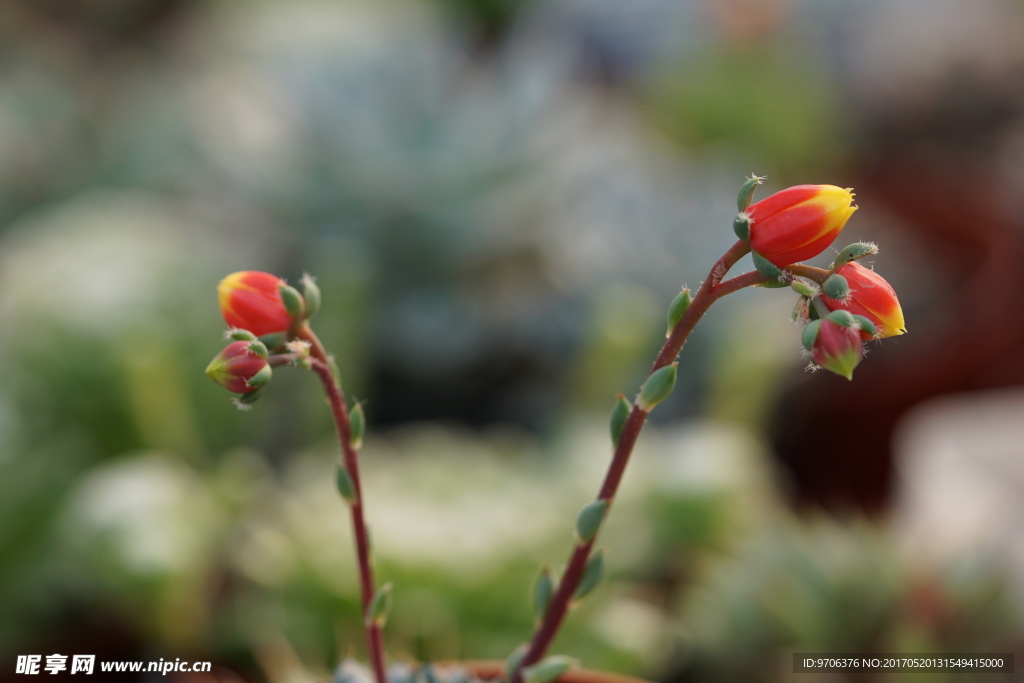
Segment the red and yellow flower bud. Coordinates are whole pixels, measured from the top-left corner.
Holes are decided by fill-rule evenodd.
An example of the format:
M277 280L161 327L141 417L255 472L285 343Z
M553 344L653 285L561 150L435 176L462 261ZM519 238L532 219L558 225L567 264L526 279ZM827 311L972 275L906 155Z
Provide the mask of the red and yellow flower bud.
M863 357L863 345L859 326L853 316L843 313L833 314L820 321L815 321L809 348L811 358L817 366L852 380L852 373Z
M216 382L234 393L247 394L260 388L268 383L273 372L266 358L258 353L258 348L254 346L260 342L235 341L223 349L211 362L206 369L206 374Z
M227 276L218 284L218 298L222 314L229 327L248 330L258 336L286 331L291 325L291 317L282 300L280 289L285 283L281 278L268 273L256 271L240 271Z
M862 266L855 262L851 262L836 268L835 273L844 277L849 290L841 300L822 295L822 301L829 310L845 310L855 315L862 315L876 325L875 338L884 338L902 334L906 332L904 316L895 292L888 282L872 270ZM861 332L864 339L872 338L866 332Z
M785 189L751 205L745 213L750 218L749 241L751 248L777 267L781 268L816 256L821 253L833 242L857 207L853 205L853 190L830 185L800 185Z

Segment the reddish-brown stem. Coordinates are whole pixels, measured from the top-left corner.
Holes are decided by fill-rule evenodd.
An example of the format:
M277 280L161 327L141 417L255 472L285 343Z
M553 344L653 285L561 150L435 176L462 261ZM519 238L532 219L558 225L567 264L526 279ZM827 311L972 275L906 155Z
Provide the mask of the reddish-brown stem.
M349 415L342 390L332 371L333 364L320 341L308 326L303 324L295 332L295 336L310 343L310 366L320 380L330 404L341 449L341 464L351 479L355 495L353 500L349 503L361 589L361 612L366 632L371 662L375 675L376 683L387 683L385 659L381 627L376 620L368 619L368 610L376 590L373 573L368 532L364 517L362 489L357 453L351 442L351 429ZM297 357L293 354L286 354L290 361Z
M723 278L731 267L749 251L749 246L740 240L730 248L714 266L694 297L687 311L676 325L658 355L651 369L651 373L675 361L684 344L698 322L716 300L743 287L766 282L768 278L756 272L750 272L723 282ZM537 662L547 651L564 621L591 554L596 539L575 544L557 589L550 601L544 616L533 635L526 652L512 678L512 683L522 683L522 669ZM618 440L607 472L597 495L597 499L606 501L610 507L615 497L636 442L649 414L634 404Z
M303 322L290 331L290 336L309 342L310 346L310 353L312 357L327 365L329 369L333 369L333 364L322 343L312 330L307 323Z
M795 275L805 277L814 281L821 285L832 274L831 271L815 267L802 264L794 264L785 267L785 270Z

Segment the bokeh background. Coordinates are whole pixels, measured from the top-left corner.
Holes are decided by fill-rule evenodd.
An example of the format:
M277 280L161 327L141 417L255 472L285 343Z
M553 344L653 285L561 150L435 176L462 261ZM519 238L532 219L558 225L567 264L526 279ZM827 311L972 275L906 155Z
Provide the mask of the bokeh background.
M530 633L529 589L540 564L564 561L575 511L594 494L608 456L606 415L617 392L633 393L660 344L666 306L682 285L696 286L730 242L735 190L752 171L768 176L765 193L804 181L855 187L860 208L843 236L882 244L874 265L900 292L910 334L875 345L851 382L805 369L786 291L748 290L718 304L683 353L680 386L643 436L606 533L610 578L571 618L556 648L596 667L668 682L902 680L899 676L791 674L791 652L1015 652L1024 668L1024 308L1024 4L1015 0L306 0L292 2L160 0L2 0L0 21L0 680L13 680L16 654L96 654L100 660L212 660L215 673L182 681L325 681L342 658L363 655L346 513L331 486L335 451L329 418L311 376L281 371L253 412L239 413L201 371L223 343L213 287L224 274L241 268L318 277L325 299L316 329L337 356L349 395L365 399L370 428L363 465L381 578L397 586L387 643L395 661L503 658ZM976 679L974 675L928 674L933 683Z

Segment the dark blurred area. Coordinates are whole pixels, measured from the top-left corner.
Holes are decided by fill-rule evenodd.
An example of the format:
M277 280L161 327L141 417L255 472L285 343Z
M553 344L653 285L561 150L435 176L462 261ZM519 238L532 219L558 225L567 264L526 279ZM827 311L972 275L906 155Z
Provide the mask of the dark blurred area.
M590 666L665 681L790 681L792 652L1015 652L1023 662L1024 532L1024 322L1019 317L1024 251L1024 8L1018 1L654 0L365 0L231 3L184 0L8 0L0 9L0 335L6 357L0 393L0 680L14 680L18 654L96 654L98 660L209 659L215 672L178 681L326 680L342 658L362 653L355 577L343 511L331 488L331 422L308 377L282 371L252 413L239 413L201 371L221 343L214 285L235 269L316 275L325 297L315 328L337 358L349 397L366 399L368 503L382 575L398 587L388 646L398 661L504 657L530 633L529 586L539 564L561 562L576 509L594 493L607 452L605 415L617 392L634 392L662 340L665 308L683 283L695 288L730 242L735 190L752 171L769 177L764 194L801 182L855 187L859 208L840 240L879 242L874 266L899 292L910 334L873 344L853 381L804 371L788 293L755 289L722 300L683 350L679 387L645 433L608 531L609 583L569 621L558 647ZM893 679L799 674L804 683ZM967 674L933 674L933 681L975 680Z

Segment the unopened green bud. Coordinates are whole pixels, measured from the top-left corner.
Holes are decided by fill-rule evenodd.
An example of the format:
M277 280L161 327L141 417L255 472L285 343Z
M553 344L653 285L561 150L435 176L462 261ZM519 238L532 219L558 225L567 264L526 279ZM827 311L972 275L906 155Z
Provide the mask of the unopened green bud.
M809 297L814 296L817 292L813 286L802 280L798 279L793 279L790 283L791 289L802 296Z
M305 304L305 317L308 319L314 317L319 310L321 305L321 292L313 277L308 274L303 274L300 282L302 286L302 291Z
M667 326L666 337L669 337L674 329L688 309L692 301L692 296L688 288L684 288L673 300L669 306L666 318Z
M827 297L834 300L844 300L849 296L850 290L847 279L843 276L838 274L833 274L825 280L822 286L822 293Z
M745 242L749 242L750 236L750 227L751 223L749 215L744 212L737 214L733 221L733 228L734 232L739 239Z
M878 333L876 325L868 318L862 315L855 314L854 318L862 331L873 337Z
M301 294L295 288L283 283L278 286L278 288L282 302L286 310L293 321L303 319L305 312L305 305Z
M392 607L392 594L393 584L389 582L380 587L376 592L371 600L366 613L366 622L367 626L376 626L381 629L386 623Z
M859 242L847 246L841 249L831 266L833 270L853 261L878 253L878 248L875 243Z
M260 340L252 340L247 347L249 351L263 359L268 358L269 354L267 347Z
M855 323L855 317L848 311L840 309L830 312L825 318L842 327L852 327Z
M357 450L362 446L365 429L365 414L361 403L356 403L349 412L350 443L353 448Z
M573 595L574 600L581 600L591 593L600 582L604 574L604 563L605 549L601 548L592 555L588 560L582 577Z
M676 383L678 363L672 363L653 372L647 379L642 387L636 400L636 406L648 414L657 405L666 399L672 392Z
M511 680L527 652L527 644L521 644L506 658L503 669L506 680Z
M589 503L583 507L577 517L575 530L578 541L582 543L587 543L593 540L596 536L605 517L609 504L608 499L599 499Z
M240 410L246 410L250 409L252 404L258 400L263 393L257 389L234 397L233 401Z
M336 471L336 483L337 489L342 498L350 504L354 503L357 499L357 495L353 479L344 467L339 466Z
M782 271L776 266L761 255L755 251L751 251L751 255L753 263L757 271L763 276L767 278L771 281L778 281L782 275Z
M622 393L619 393L611 413L610 422L610 429L613 447L617 445L627 422L632 406Z
M287 341L287 332L279 332L260 336L259 339L269 350L276 350L282 348Z
M544 659L532 666L526 667L523 671L523 677L524 683L552 683L562 676L565 672L577 665L578 661L572 658L562 655L555 655Z
M821 320L814 320L805 326L802 332L801 341L804 348L809 352L811 351L821 325Z
M753 196L757 186L763 183L766 178L752 174L741 187L737 197L737 204L738 210L742 212L746 210L752 202Z
M551 600L555 591L555 578L553 570L548 566L544 565L534 585L533 596L533 607L534 617L538 622L544 618Z
M272 378L272 369L270 365L265 365L245 382L247 386L259 389L267 385Z
M238 328L233 328L227 331L226 338L237 341L254 341L258 338L253 333L247 330Z

